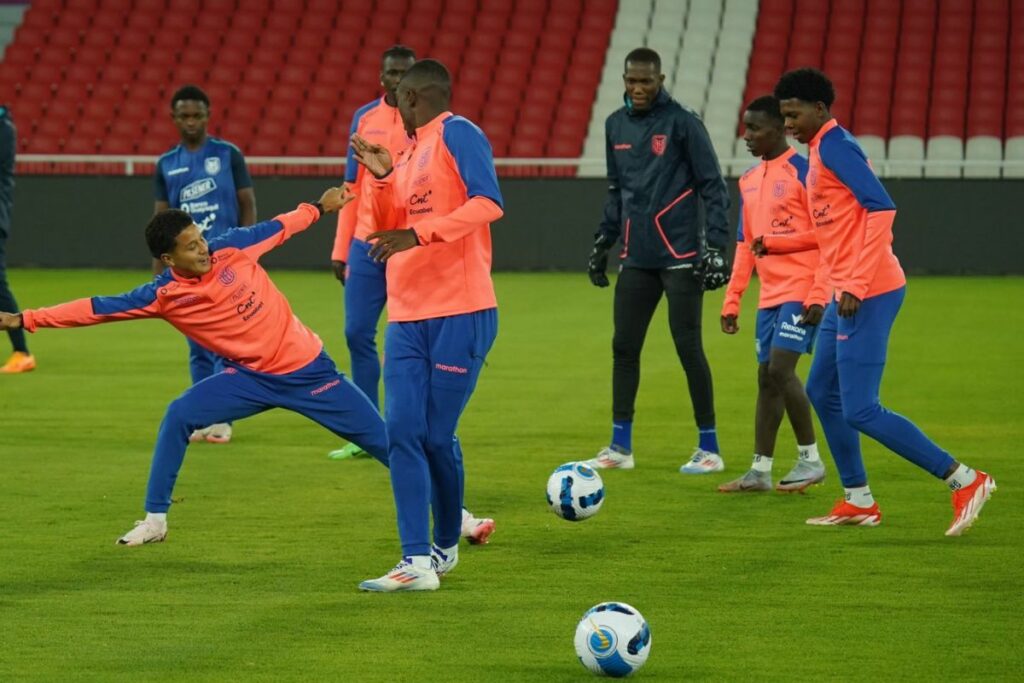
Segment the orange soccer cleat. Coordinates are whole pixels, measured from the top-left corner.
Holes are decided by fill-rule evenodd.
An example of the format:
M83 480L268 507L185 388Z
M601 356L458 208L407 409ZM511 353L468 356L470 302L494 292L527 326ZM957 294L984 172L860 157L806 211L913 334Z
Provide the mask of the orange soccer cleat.
M0 373L12 374L33 371L36 367L36 362L34 356L24 352L16 351L11 355L3 366L0 366Z
M954 511L954 517L949 529L945 532L945 536L959 536L970 527L977 518L982 508L997 487L993 477L977 469L975 482L952 493L952 504Z
M864 508L853 505L841 499L835 505L827 516L806 519L806 524L819 526L840 525L877 526L881 523L881 514L877 502L873 503L871 507Z

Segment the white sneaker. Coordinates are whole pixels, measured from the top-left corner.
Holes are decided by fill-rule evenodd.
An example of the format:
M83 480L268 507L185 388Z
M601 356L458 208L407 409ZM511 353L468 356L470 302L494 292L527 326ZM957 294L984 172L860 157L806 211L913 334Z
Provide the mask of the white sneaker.
M365 580L359 584L360 590L374 592L422 591L429 590L436 590L440 584L437 574L433 568L421 569L414 566L410 559L406 557L385 575L377 579Z
M432 567L439 578L454 569L459 560L458 553L458 547L455 546L446 552L435 544L432 544L431 551L431 561Z
M722 458L717 454L697 448L691 458L687 463L680 467L680 472L686 474L705 474L723 471L725 467Z
M189 442L192 443L201 442L206 440L207 436L210 432L211 427L206 427L206 428L194 430L191 434L189 438Z
M206 442L221 444L229 443L232 437L232 428L231 424L223 423L218 423L210 426L205 436Z
M633 469L635 465L632 453L625 454L609 447L604 447L594 458L585 462L594 469Z
M140 520L135 522L135 527L117 540L117 545L136 546L151 543L161 542L165 540L167 533L167 522L158 522L150 520Z
M466 538L470 544L477 545L487 544L490 536L495 530L496 526L494 520L489 518L476 518L465 509L463 512L460 537Z

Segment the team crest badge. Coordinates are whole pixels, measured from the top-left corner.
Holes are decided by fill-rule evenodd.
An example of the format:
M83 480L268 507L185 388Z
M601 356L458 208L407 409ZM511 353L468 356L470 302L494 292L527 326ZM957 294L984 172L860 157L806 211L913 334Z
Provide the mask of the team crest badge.
M651 147L654 154L659 156L663 155L667 147L667 135L653 135L652 140Z
M208 175L215 175L219 173L221 169L221 162L219 157L207 157L204 162L204 168Z
M773 196L776 198L781 198L785 195L786 185L786 181L775 181L773 188Z
M236 278L236 273L230 266L226 266L218 275L218 279L222 285L229 286L235 282Z

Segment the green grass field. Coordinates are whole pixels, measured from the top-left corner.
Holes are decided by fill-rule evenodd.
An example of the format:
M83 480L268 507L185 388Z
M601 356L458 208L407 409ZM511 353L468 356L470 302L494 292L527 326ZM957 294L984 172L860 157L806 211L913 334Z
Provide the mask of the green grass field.
M39 332L30 339L40 370L0 379L0 680L191 681L590 681L575 657L571 639L581 612L601 600L624 600L640 609L652 627L652 653L640 680L1022 680L1020 613L1024 604L1022 459L1022 279L913 279L893 337L882 398L955 454L995 475L1000 488L974 528L961 539L942 536L952 514L945 486L872 442L864 442L872 488L884 511L884 525L873 529L807 527L804 518L825 513L842 491L823 445L830 478L807 495L724 496L715 485L746 470L751 452L755 383L750 292L737 338L718 332L719 291L706 297L705 341L715 378L719 429L728 471L701 479L676 472L697 440L682 373L661 310L646 343L635 434L637 470L605 473L607 500L599 516L578 525L560 521L543 501L546 476L561 462L589 457L609 438L611 291L592 288L584 275L500 274L496 279L501 310L500 335L460 429L466 455L468 507L499 522L490 546L463 547L460 565L435 594L360 594L356 583L387 571L400 556L387 471L372 461L332 462L324 454L339 445L331 434L296 415L279 410L240 422L229 446L192 446L177 484L167 543L138 548L117 548L113 541L139 518L153 439L165 405L187 386L186 343L173 329L158 320ZM14 270L10 278L22 306L35 307L95 293L120 293L146 278L142 272ZM339 290L328 274L280 272L274 278L343 369L347 367ZM775 469L788 469L796 452L792 434L783 424Z

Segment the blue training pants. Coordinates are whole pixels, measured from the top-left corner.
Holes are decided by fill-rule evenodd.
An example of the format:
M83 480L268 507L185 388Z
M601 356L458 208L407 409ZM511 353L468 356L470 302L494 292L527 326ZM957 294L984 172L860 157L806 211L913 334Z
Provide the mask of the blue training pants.
M412 322L390 322L386 330L384 376L388 455L398 520L398 528L404 555L427 555L430 551L430 517L433 512L435 543L442 548L457 545L460 535L464 480L461 446L455 434L459 419L474 389L484 362L497 334L497 309L488 309L472 313Z
M283 375L260 373L229 363L223 371L195 384L169 405L159 429L148 485L145 507L147 512L166 512L170 507L172 490L183 462L191 431L206 425L240 419L274 408L285 408L306 416L341 437L357 444L382 463L387 464L387 440L383 419L366 396L336 368L331 358L323 350L318 357L299 370Z
M345 314L345 334L350 355L352 380L379 409L379 386L381 369L376 340L378 322L386 301L386 290L385 263L375 263L369 256L370 244L361 240L353 239L350 248L344 292Z
M889 449L937 477L942 477L955 461L949 454L934 443L910 420L880 405L879 393L890 332L905 295L905 286L891 292L865 299L854 317L838 318L836 302L830 304L821 323L816 350L807 381L807 394L817 413L843 484L847 487L865 485L867 480L860 447L859 432L869 436Z

